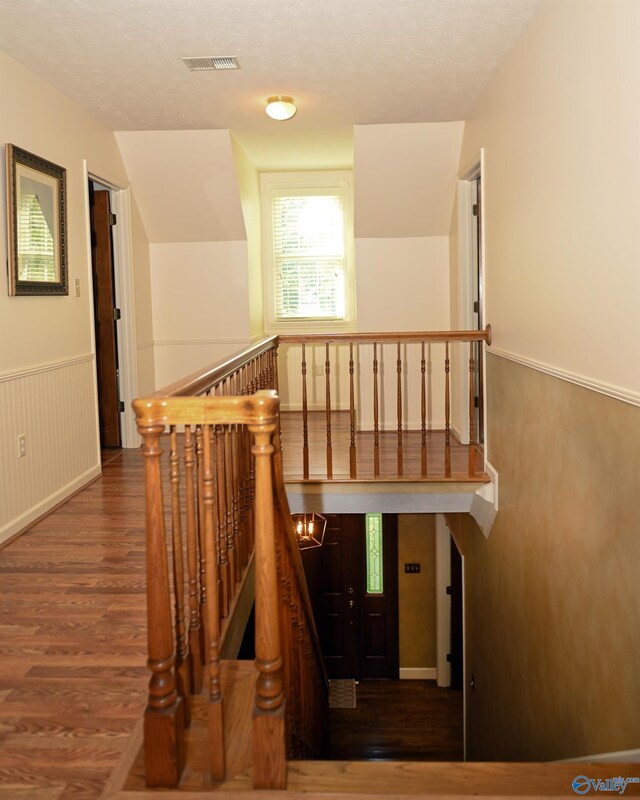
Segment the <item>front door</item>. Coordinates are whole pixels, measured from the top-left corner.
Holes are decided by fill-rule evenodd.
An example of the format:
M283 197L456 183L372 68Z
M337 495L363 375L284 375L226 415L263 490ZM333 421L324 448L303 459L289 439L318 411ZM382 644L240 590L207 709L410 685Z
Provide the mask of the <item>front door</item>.
M328 675L333 678L398 678L397 523L397 516L348 514L344 515L327 515L327 529L322 547L301 551Z

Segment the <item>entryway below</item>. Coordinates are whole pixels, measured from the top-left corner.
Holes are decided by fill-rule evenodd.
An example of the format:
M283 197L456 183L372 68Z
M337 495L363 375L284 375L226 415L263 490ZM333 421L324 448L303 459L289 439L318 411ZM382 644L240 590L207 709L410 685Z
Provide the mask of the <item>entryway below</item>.
M331 708L330 713L330 759L335 760L463 761L462 691L438 687L434 681L412 680L364 680L356 685L356 708Z

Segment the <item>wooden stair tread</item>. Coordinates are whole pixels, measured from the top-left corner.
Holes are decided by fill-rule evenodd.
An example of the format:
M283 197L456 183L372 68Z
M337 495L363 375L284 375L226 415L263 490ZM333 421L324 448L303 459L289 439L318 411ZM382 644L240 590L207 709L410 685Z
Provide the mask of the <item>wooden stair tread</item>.
M223 698L223 713L226 749L225 756L227 777L230 778L249 769L252 758L252 715L255 692L256 671L253 661L240 661L228 660L221 662L221 686ZM217 789L221 784L212 781L209 776L207 679L205 674L202 694L191 697L191 726L186 730L187 762L179 788L179 792ZM144 756L142 741L135 744L139 750L122 788L136 793L150 791L146 788L144 769Z
M296 761L288 764L288 785L285 791L260 790L258 796L263 800L282 798L289 800L344 800L376 796L394 800L408 800L412 798L451 798L472 796L485 798L512 797L576 797L571 787L573 779L579 775L601 779L636 774L629 764L590 763L404 762ZM186 796L189 800L202 800L213 791L224 795L225 800L246 800L255 793L251 783L251 771L248 770L221 785L189 791L184 787L180 790L162 792L162 800L177 800ZM150 790L139 792L124 791L116 795L117 800L150 800L156 795ZM624 796L640 796L640 784L628 784Z

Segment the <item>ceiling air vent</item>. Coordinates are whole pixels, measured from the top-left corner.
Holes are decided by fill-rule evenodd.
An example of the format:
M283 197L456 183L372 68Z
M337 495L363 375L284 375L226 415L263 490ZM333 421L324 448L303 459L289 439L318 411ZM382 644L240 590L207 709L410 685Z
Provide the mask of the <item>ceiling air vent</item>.
M186 57L181 59L190 71L234 70L240 68L236 57Z

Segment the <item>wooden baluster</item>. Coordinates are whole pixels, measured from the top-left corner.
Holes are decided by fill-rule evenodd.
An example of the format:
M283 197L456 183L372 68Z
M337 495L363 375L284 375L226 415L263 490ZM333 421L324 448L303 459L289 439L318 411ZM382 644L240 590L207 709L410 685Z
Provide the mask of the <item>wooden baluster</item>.
M204 511L203 476L203 461L204 447L202 426L198 425L196 429L196 450L197 484L198 528L200 560L200 611L202 623L200 628L201 636L201 649L203 664L207 663L208 654L204 622L206 618L207 590L205 578L205 560L204 556L206 547L205 536Z
M287 762L286 757L285 706L283 687L278 600L278 585L275 548L271 457L274 451L272 440L276 423L249 425L253 437L252 450L255 464L256 492L254 509L256 534L255 551L256 575L255 579L256 655L255 663L258 671L253 722L253 788L282 789L286 787Z
M240 519L240 461L241 457L239 445L239 425L233 425L231 432L231 443L230 450L231 454L232 506L233 534L235 558L235 565L234 578L237 583L241 580L245 563L242 548L242 535ZM231 380L230 389L231 393L237 396L238 374L234 373Z
M308 428L308 414L307 391L307 367L305 347L304 341L302 344L302 409L303 431L303 479L309 479L309 451Z
M185 727L189 726L191 721L190 706L190 664L185 615L185 590L184 549L182 531L180 493L180 463L176 427L170 426L170 447L169 460L172 503L172 552L176 656L175 669L177 690L184 702L184 717Z
M350 477L354 480L357 476L357 460L355 434L355 402L354 379L354 360L353 343L350 343L350 356L349 365L350 387Z
M449 342L445 342L445 477L451 477L451 457L450 434L450 371Z
M271 352L273 353L273 362L272 387L275 391L279 393L279 378L278 361L279 351L277 343Z
M220 609L218 589L218 559L216 551L217 531L215 508L213 433L211 426L205 424L203 432L203 493L205 541L204 559L207 594L206 621L205 627L207 636L209 758L210 777L217 782L225 778L224 734L222 696L220 678Z
M228 547L226 521L227 500L226 494L225 459L225 435L223 426L217 425L213 434L215 440L216 466L215 471L217 494L217 538L219 573L219 582L221 613L223 618L227 617L229 612L230 586L230 571L228 555Z
M380 460L379 437L379 410L378 387L378 370L377 347L377 343L374 342L373 349L373 405L374 445L374 477L380 477Z
M397 473L399 477L403 476L403 440L402 417L402 369L401 346L400 341L397 344Z
M469 437L468 460L468 472L469 476L475 475L475 440L476 436L475 427L475 375L474 342L469 342L470 351L469 358Z
M427 419L426 368L426 355L425 353L426 347L424 340L421 344L421 477L427 477L427 428L426 423Z
M229 587L231 599L235 596L235 584L239 579L237 561L237 555L235 549L234 526L234 513L233 504L234 492L233 469L232 434L229 424L224 427L224 441L226 492L226 525L227 547L230 580Z
M144 716L144 740L146 781L149 787L177 787L185 765L184 704L176 689L176 682L173 669L175 662L170 601L169 577L167 560L163 501L160 436L165 426L139 419L138 430L142 437L146 479L146 525L148 666L151 672L148 701Z
M198 560L199 556L196 508L196 494L194 468L194 439L191 426L187 425L185 431L184 459L186 490L187 567L188 569L189 619L190 685L192 694L199 694L202 687L202 661L200 621Z
M331 369L329 349L329 342L326 342L325 349L325 387L326 427L326 450L327 472L327 479L332 479L333 475L332 462L332 435L331 412L331 394L330 381Z

